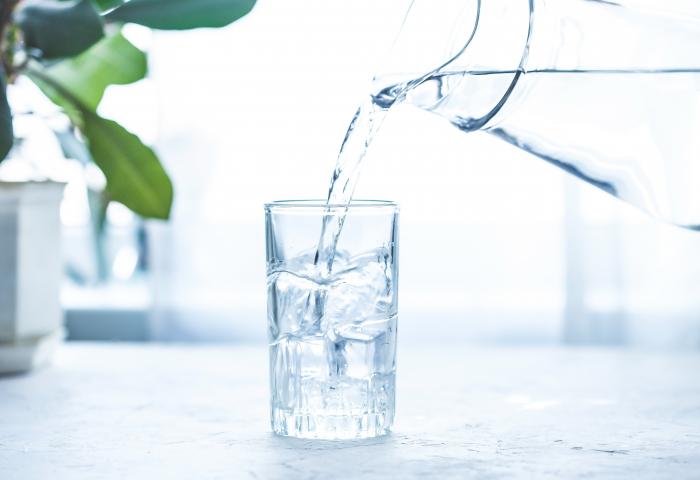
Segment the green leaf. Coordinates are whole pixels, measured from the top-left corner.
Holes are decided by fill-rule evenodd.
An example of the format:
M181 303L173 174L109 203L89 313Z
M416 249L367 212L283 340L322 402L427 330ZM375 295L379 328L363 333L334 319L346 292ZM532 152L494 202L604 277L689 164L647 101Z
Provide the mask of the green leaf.
M103 10L107 10L115 7L120 4L124 3L123 0L95 0L95 3Z
M4 72L0 71L0 161L2 161L8 154L13 144L14 138L12 120L11 114L7 99L7 90Z
M85 52L74 58L61 61L45 69L45 74L53 78L73 95L80 100L83 106L92 110L96 110L107 86L115 84L129 84L144 78L147 71L147 63L146 54L137 48L119 32L103 39Z
M255 4L255 0L129 0L105 15L106 19L112 21L136 23L152 28L170 30L179 30L203 27L221 27L229 24L249 13Z
M70 1L46 0L28 0L21 3L15 15L15 20L22 31L26 47L39 50L43 59L51 59L74 56L84 51L103 37L103 22L91 0Z
M77 125L87 141L90 154L93 160L105 175L107 182L107 191L111 200L119 201L138 214L147 217L167 219L172 205L173 189L169 178L152 149L143 144L137 136L129 132L116 122L102 118L92 109L82 103L80 99L38 65L31 64L25 72L53 101L65 109L73 123Z
M96 164L105 174L107 181L107 190L111 199L122 203L136 213L146 217L165 219L169 217L173 196L173 190L171 182L153 150L142 143L138 137L129 132L116 122L105 119L90 111L85 110L82 131L87 140L89 149Z

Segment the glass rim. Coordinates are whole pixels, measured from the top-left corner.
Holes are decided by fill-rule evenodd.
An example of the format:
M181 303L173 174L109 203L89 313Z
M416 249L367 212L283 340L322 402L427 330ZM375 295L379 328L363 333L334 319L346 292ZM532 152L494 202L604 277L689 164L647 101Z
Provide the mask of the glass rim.
M348 204L342 203L327 204L325 199L296 199L294 200L278 200L270 202L264 204L264 208L268 210L280 208L287 208L306 209L347 208L351 209L362 208L379 208L386 207L398 209L398 203L388 200L364 199L354 199Z

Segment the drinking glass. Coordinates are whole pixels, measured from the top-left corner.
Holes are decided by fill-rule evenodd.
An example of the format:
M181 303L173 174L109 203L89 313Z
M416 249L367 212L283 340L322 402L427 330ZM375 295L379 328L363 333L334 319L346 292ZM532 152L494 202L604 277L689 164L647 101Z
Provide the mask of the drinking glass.
M388 201L353 200L349 205L328 205L322 200L274 201L265 205L266 227L267 286L271 400L271 425L275 433L286 436L327 439L367 438L387 434L394 420L395 393L398 259L398 205ZM323 237L336 240L329 243L319 241ZM330 237L321 233L333 228Z

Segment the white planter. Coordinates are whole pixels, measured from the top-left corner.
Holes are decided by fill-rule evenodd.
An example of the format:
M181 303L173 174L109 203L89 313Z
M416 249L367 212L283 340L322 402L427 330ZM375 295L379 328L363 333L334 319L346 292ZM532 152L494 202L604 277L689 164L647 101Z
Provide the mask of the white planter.
M49 360L53 350L63 337L63 316L60 304L60 286L62 275L62 265L60 244L61 230L59 210L64 184L51 181L39 182L0 182L0 373L24 371L40 366Z

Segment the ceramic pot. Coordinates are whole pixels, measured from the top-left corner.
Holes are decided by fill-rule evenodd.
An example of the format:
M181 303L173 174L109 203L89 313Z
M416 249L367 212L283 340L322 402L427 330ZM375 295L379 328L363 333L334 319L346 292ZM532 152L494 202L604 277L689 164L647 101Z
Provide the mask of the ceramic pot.
M60 286L62 277L60 205L64 184L52 181L27 181L23 182L0 182L0 373L13 373L31 370L47 363L56 347L64 338L63 317L60 301Z

